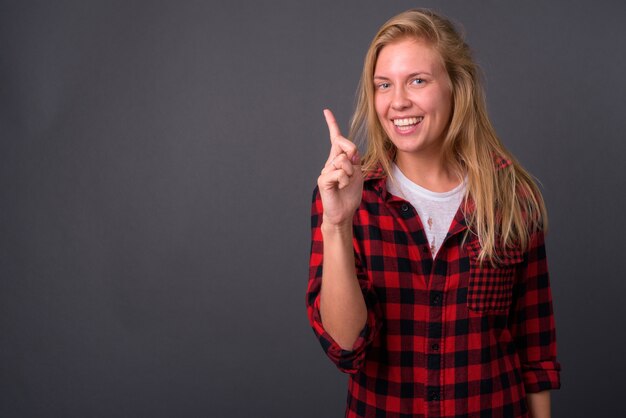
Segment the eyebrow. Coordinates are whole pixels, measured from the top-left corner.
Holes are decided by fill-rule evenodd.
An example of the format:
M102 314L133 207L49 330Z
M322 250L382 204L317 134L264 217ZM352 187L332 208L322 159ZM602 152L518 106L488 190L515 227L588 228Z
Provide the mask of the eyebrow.
M419 72L415 72L408 75L407 78L411 78L416 76L423 75L432 76L432 74L428 72L424 71L417 71ZM387 77L378 75L374 75L373 79L386 80L391 80Z

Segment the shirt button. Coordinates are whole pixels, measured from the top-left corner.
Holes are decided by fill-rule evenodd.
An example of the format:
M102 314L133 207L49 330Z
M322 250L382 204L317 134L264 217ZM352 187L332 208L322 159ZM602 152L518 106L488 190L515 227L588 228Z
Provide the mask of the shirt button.
M403 204L402 204L401 208L402 212L408 212L409 208L407 204L405 203Z
M439 345L437 343L433 343L431 346L431 349L434 351L438 351L439 349Z
M430 391L429 394L429 400L433 401L437 401L440 399L440 395L439 392L435 391Z
M440 294L438 293L434 293L436 294L431 295L431 305L436 306L440 305L441 303L442 298Z

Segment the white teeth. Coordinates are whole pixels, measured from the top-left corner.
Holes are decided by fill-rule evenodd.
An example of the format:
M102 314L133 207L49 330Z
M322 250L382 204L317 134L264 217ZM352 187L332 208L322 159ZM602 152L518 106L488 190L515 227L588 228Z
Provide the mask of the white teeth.
M414 125L422 121L423 117L419 116L421 117L415 117L399 119L394 119L393 122L395 126L405 126Z

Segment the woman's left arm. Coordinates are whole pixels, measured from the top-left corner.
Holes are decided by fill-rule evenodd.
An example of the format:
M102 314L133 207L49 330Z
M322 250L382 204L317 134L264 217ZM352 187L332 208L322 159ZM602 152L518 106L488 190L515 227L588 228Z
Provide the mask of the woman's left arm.
M549 390L560 388L560 366L556 358L556 336L549 276L543 231L536 231L531 235L530 244L524 255L523 262L517 266L515 282L513 293L514 300L509 320L509 328L513 337L522 368L521 372L527 395L529 407L533 413L532 418L549 416Z
M551 418L550 395L550 390L540 392L527 394L527 401L531 418Z

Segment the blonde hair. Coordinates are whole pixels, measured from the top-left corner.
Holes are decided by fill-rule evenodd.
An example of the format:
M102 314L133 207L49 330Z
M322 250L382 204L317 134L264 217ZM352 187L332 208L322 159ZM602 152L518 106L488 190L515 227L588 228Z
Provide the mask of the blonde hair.
M480 80L479 69L472 57L470 48L451 22L429 10L417 9L407 11L393 17L383 25L374 38L367 52L357 94L356 108L351 122L350 137L366 141L366 151L363 157L363 170L370 173L380 167L387 176L395 156L395 147L386 134L378 119L374 106L374 70L379 53L384 46L407 38L414 38L424 41L438 52L447 73L452 94L452 114L443 142L443 160L461 179L464 175L468 176L466 202L473 202L473 208L464 207L468 229L477 236L481 245L479 260L489 259L492 263L498 261L511 248L526 248L533 232L547 228L547 214L540 191L530 175L504 147L498 138L487 114L484 92ZM512 163L505 167L498 167L498 159L508 160Z

